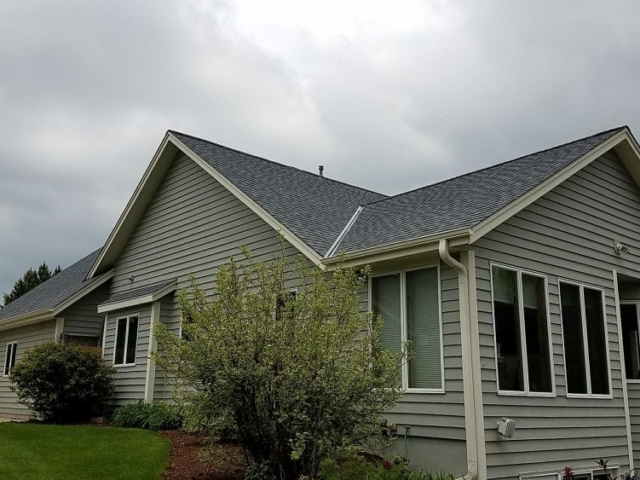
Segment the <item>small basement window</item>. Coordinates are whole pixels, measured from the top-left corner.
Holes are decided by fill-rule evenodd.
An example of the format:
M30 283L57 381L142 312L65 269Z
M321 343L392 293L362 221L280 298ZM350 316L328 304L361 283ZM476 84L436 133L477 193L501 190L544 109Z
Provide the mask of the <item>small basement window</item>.
M117 319L116 334L116 340L114 356L114 365L120 366L129 365L135 365L136 359L137 338L139 318L138 316L130 316Z
M6 344L5 360L4 367L4 371L3 376L7 377L11 374L11 370L15 365L16 361L16 357L18 342L11 342Z

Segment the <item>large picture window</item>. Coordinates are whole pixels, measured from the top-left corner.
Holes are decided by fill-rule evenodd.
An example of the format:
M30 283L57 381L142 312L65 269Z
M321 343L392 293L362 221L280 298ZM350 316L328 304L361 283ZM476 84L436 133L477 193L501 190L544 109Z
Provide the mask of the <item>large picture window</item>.
M610 391L609 380L609 363L607 349L607 339L604 306L604 298L602 290L568 282L560 281L560 296L567 389L567 394L598 395L609 395Z
M541 275L525 272L515 268L498 266L493 265L492 270L492 288L496 354L498 374L498 389L505 392L540 393L553 393L552 360L550 346L550 335L547 305L546 278Z
M15 365L16 361L17 347L18 346L17 342L12 342L6 344L5 358L3 376L10 376L12 369Z
M410 390L443 391L442 337L440 315L439 271L437 267L406 270L386 275L372 277L370 287L372 312L383 319L382 338L383 345L395 353L399 353L404 343L410 340L412 355L410 361L405 364L403 370L403 388Z
M122 317L117 320L115 349L114 356L114 365L135 365L136 359L136 354L138 327L139 320L137 316Z

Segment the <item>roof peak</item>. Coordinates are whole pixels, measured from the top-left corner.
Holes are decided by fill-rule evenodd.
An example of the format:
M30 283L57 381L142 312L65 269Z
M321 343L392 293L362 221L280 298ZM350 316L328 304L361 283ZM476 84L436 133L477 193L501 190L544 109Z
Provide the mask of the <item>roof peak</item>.
M300 168L275 161L250 153L231 147L196 136L175 130L169 128L168 132L174 134L183 136L228 150L252 157L258 160L264 161L281 167L292 169L319 179L336 183L360 190L378 195L384 196L386 199L388 195L369 189L332 178L305 170Z

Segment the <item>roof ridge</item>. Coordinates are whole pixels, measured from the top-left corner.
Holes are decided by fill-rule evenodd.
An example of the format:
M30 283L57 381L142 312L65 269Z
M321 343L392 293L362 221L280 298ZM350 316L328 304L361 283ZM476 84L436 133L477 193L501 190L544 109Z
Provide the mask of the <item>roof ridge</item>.
M181 135L219 147L235 152L260 160L283 167L295 170L305 174L340 184L363 191L389 198L387 195L362 187L321 175L289 165L278 162L230 147L199 137L175 130L169 129L168 132Z
M609 129L574 140L548 148L524 155L495 164L491 165L469 172L465 173L427 185L386 197L386 198L375 200L364 205L371 205L393 199L422 190L434 187L441 184L445 183L481 172L502 166L522 159L567 146L573 144L584 141L588 139L616 131L621 131L630 128L626 125L621 126Z

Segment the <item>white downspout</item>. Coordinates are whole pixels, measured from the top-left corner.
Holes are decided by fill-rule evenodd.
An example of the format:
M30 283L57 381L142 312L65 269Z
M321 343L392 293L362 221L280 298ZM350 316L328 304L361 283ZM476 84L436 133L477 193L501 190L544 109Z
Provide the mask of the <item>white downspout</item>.
M476 480L478 476L478 458L477 429L473 372L471 353L470 303L469 298L469 289L468 272L464 265L456 260L450 255L448 241L444 239L439 241L439 253L442 261L457 271L458 275L459 299L459 304L463 373L463 389L465 421L468 474L456 480Z

